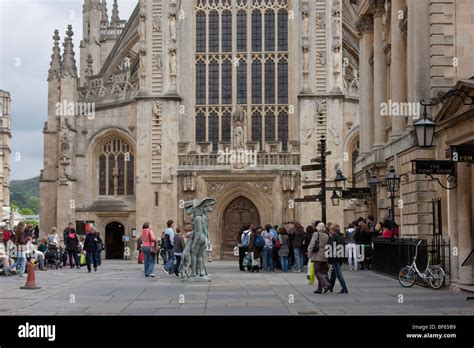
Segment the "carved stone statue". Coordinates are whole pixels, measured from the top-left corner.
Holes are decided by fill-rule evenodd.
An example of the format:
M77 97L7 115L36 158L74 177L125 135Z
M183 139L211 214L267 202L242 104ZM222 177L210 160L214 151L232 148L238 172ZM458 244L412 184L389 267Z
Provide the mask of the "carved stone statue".
M241 125L237 125L234 129L234 148L237 149L243 149L244 147L244 131L242 126Z
M212 198L207 197L200 200L197 199L185 202L184 207L187 213L192 216L192 223L193 231L191 240L187 242L191 244L190 248L191 270L191 278L198 276L202 278L208 279L208 274L205 267L204 260L204 253L207 248L209 237L209 233L208 226L209 226L207 214L212 211L212 206L216 204L216 200Z

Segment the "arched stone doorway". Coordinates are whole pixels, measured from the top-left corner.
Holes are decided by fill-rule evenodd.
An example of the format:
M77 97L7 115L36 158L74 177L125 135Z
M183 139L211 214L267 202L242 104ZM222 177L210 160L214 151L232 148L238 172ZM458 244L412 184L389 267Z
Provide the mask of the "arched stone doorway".
M240 234L242 226L247 223L256 225L260 225L260 215L258 210L254 204L248 199L242 196L239 196L230 202L225 209L222 220L223 233L222 238L222 257L228 257L233 255L233 249L237 243L238 237Z
M125 230L123 224L115 221L107 224L105 230L105 239L104 243L105 245L105 254L106 259L123 259L124 248L123 237Z

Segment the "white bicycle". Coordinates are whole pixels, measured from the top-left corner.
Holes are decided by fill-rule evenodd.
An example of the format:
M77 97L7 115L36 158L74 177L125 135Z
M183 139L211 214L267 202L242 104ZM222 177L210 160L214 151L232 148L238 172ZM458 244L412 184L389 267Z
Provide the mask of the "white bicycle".
M422 241L419 241L416 246L415 253L412 264L404 267L399 271L399 282L402 286L407 288L412 287L415 283L418 275L425 283L428 283L432 288L436 290L440 289L444 285L445 281L445 273L442 267L438 265L427 266L424 272L420 272L417 267L416 263L418 248Z

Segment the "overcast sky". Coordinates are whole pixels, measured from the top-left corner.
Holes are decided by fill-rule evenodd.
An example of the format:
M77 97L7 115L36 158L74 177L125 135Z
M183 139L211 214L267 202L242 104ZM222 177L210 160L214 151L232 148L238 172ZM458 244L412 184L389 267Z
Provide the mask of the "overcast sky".
M82 34L82 10L83 0L0 0L0 89L10 92L12 99L12 156L11 160L12 168L11 176L12 180L25 179L38 176L43 166L43 136L42 132L44 123L47 119L47 79L53 44L52 36L55 29L59 29L61 40L61 51L67 25L72 23L74 34L74 45L76 56L76 61L80 62L79 45ZM128 18L139 0L119 0L119 14L121 19ZM107 0L108 8L110 18L113 0Z

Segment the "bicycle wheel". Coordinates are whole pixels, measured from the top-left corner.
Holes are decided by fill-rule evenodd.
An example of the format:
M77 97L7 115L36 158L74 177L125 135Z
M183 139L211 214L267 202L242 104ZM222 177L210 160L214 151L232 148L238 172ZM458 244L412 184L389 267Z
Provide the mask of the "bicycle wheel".
M402 286L407 288L411 287L415 284L416 280L416 275L413 269L409 266L404 266L399 272L399 277L398 275L399 282Z
M437 290L444 286L445 278L445 274L442 268L438 266L434 266L429 268L430 276L429 283L432 288L436 290Z

